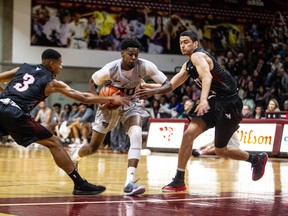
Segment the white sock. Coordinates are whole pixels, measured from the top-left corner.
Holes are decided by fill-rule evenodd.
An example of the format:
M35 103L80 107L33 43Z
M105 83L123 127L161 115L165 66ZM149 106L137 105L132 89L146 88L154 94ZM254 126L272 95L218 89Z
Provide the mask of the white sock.
M79 162L81 158L78 153L80 149L81 148L77 148L76 147L75 152L72 153L72 155L71 159L74 161L75 161Z
M128 167L127 169L127 173L125 186L128 185L129 182L134 181L135 171L136 173L136 168L134 167Z
M82 144L88 144L88 139L84 138L82 142Z

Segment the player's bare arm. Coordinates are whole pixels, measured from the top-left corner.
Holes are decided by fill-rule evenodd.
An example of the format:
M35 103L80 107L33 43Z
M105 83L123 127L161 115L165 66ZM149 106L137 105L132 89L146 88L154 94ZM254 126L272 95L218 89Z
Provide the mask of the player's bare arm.
M19 68L18 66L17 68L15 68L11 70L0 73L0 82L7 82L11 80L15 75Z
M174 90L181 85L188 79L189 75L186 69L186 64L188 63L184 63L182 66L180 71L174 76L173 77L170 82L171 82L173 90Z
M154 86L154 89L152 84L150 87L152 88L143 88L138 90L134 96L134 97L138 98L143 99L149 98L156 94L163 94L168 93L172 91L172 86L169 80L167 78L164 83L159 87Z
M68 97L83 103L90 104L101 103L105 103L112 102L118 104L124 105L128 105L130 102L129 98L122 97L119 95L114 95L110 97L106 97L95 95L91 93L86 92L88 93L81 92L71 88L65 83L61 81L55 80L54 80L47 84L45 91L45 93L47 96L53 93L57 92L62 94Z
M211 85L212 80L212 76L210 72L210 66L208 62L210 58L208 60L206 54L200 53L194 53L191 57L191 59L193 63L197 69L201 83L201 88L202 88L201 92L200 101L198 105L195 110L195 113L197 113L197 115L203 115L203 114L208 112L210 108L208 101L208 97Z

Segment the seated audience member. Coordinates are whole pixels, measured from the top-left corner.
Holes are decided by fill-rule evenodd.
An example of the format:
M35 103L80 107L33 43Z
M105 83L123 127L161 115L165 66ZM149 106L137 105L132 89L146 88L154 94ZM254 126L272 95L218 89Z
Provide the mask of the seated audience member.
M153 99L150 106L146 108L146 110L150 115L151 118L160 118L160 114L159 112L160 108L160 104L159 100L155 99Z
M244 103L242 110L242 117L245 118L253 118L252 112L250 107L247 103L246 106Z
M69 119L70 115L72 112L72 105L68 103L64 105L63 110L62 120L61 120L62 122L66 121L66 123Z
M35 118L35 121L39 122L45 127L50 130L49 127L50 122L51 124L52 113L52 109L48 107L47 106L45 101L43 101L39 103L39 110Z
M59 133L59 129L62 123L63 115L64 115L64 111L62 109L62 105L59 103L54 103L52 107L52 116L51 121L49 125L50 130L55 133L55 134L59 136L60 135Z
M265 115L263 107L261 105L257 105L253 114L253 117L256 119L261 119L265 118Z
M189 114L189 113L192 109L194 107L195 103L192 99L187 99L186 101L185 99L184 106L184 110L182 114L181 115L180 114L178 118L186 118Z
M276 112L280 111L279 106L279 104L277 100L273 98L269 100L267 107L266 112Z
M71 121L73 121L69 126L73 132L73 135L75 139L75 142L73 146L79 146L80 144L84 145L88 143L88 136L90 135L91 131L91 123L94 122L95 116L95 112L85 104L80 104L79 107L79 113L78 117L75 118ZM82 139L82 144L81 142Z
M161 95L160 100L159 98L160 105L159 114L160 112L160 117L163 118L170 118L172 117L171 112L172 114L172 109L169 108L169 103L167 101L167 97L165 95Z
M61 116L61 122L62 122L60 126L59 127L59 133L61 140L64 145L67 145L71 143L71 141L72 135L71 130L68 126L68 121L72 113L72 105L70 104L65 104L63 108L63 114Z

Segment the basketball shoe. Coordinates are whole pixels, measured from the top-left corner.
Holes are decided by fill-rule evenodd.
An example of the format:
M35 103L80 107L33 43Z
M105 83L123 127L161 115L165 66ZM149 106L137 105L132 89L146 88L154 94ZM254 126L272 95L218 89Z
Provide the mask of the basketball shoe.
M139 179L135 181L130 181L124 188L124 195L127 196L135 196L141 194L143 194L145 191L145 187L143 186L137 186L136 183Z
M78 170L79 166L79 162L81 159L81 157L79 157L78 152L80 148L81 147L76 147L78 148L74 148L71 154L71 159L73 163L76 170Z
M167 185L162 188L162 192L171 192L184 191L186 190L185 181L183 180L181 180L174 178L172 182L171 183Z
M258 157L258 161L256 163L252 164L252 168L253 170L252 174L252 178L255 182L256 181L260 179L261 179L265 172L265 167L268 159L268 155L265 153L261 153L256 157Z
M84 183L79 186L74 186L73 194L76 195L95 195L101 193L106 190L106 187L99 185L94 185L90 183L86 180L85 179Z

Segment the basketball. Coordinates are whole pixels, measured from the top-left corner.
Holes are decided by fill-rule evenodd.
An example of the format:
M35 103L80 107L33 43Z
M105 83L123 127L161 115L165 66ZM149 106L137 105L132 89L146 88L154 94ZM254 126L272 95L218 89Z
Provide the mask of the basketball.
M114 86L108 85L107 85L105 86L104 86L100 89L99 96L111 96L119 90L120 89ZM115 104L114 104L110 102L108 106L108 108L112 108L113 109L118 107L121 105ZM124 94L121 90L119 94L119 95L124 96Z

